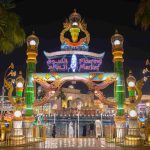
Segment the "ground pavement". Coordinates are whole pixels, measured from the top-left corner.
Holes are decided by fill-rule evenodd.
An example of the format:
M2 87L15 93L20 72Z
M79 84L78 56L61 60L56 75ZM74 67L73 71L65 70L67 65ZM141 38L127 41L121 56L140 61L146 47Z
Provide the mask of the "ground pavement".
M0 148L0 150L4 150L8 149L15 150L39 150L43 149L54 150L150 150L150 146L136 147L125 147L117 146L113 143L109 143L101 142L100 139L92 138L58 138L47 138L45 142L43 142L26 147L16 147Z

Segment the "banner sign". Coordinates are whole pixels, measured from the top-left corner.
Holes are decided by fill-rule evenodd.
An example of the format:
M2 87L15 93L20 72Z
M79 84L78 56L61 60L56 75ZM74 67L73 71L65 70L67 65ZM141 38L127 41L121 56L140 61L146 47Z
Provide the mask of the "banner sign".
M62 56L56 56L55 54L54 58L51 54L51 57L49 56L46 57L48 58L47 63L49 72L98 72L100 69L100 67L102 63L102 58L104 57L97 57L91 56L87 55L89 56L74 54L70 55L69 53L68 55Z

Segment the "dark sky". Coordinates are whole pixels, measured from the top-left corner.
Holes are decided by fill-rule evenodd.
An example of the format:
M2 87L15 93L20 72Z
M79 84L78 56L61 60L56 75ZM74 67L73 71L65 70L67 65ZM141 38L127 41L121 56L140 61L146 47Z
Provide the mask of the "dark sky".
M100 53L105 51L105 56L103 59L103 63L100 71L113 72L113 66L110 39L114 32L117 28L124 37L124 50L125 52L124 57L125 61L124 63L125 77L127 77L129 69L132 69L135 76L139 80L142 76L142 70L145 64L145 60L150 56L150 31L144 32L138 27L134 25L134 15L137 9L138 4L139 0L87 0L42 0L16 0L16 8L12 11L15 11L20 17L21 23L24 28L27 36L34 30L39 38L40 39L38 60L37 69L38 72L47 72L46 59L44 55L43 56L43 51L52 51L59 50L60 46L59 35L63 27L63 23L68 17L75 7L87 24L88 30L91 35L90 47L90 51ZM14 52L9 55L0 54L0 80L1 82L0 87L2 86L2 82L5 69L8 67L11 62L15 62L16 70L22 70L25 76L26 62L26 43L21 48L17 48ZM150 94L149 86L150 81L149 83L148 81L143 89L143 94Z

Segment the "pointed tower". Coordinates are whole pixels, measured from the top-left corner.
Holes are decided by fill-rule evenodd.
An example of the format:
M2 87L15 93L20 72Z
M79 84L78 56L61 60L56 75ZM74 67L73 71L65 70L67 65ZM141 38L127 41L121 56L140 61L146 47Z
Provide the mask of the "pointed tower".
M117 79L115 84L114 95L115 98L117 103L117 115L120 116L124 115L124 109L125 93L125 85L124 78L123 63L124 61L123 56L124 52L123 47L123 43L124 39L122 35L118 33L117 29L115 33L111 38L112 48L113 59L114 65L114 71L117 75Z

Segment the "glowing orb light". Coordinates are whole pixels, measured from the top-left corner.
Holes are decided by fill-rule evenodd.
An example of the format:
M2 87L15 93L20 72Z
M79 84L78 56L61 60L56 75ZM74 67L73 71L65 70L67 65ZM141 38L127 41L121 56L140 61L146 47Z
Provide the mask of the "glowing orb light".
M36 44L35 40L31 40L30 43L30 45L36 45Z
M129 113L130 117L136 117L137 116L137 112L135 110L131 110Z
M77 22L73 22L72 25L77 26L78 26L78 23Z
M22 88L23 87L23 83L22 82L18 82L17 85L18 88Z
M135 82L131 81L128 83L129 88L130 87L134 87L135 86Z
M114 45L120 45L120 41L119 40L115 40L114 43Z
M21 111L18 110L14 112L14 116L17 117L21 117L22 114Z

